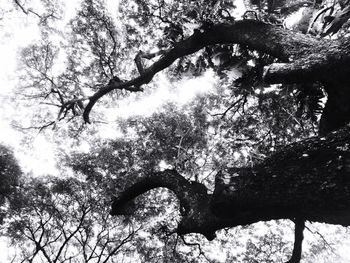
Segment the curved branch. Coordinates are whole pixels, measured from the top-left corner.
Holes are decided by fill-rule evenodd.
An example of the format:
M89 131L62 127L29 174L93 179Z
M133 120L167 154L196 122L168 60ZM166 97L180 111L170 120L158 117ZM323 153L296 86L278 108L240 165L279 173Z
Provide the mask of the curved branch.
M122 215L127 213L129 202L138 196L146 192L155 188L163 187L173 191L180 201L180 206L185 207L189 207L190 200L188 200L188 196L186 195L185 190L191 190L191 184L175 170L164 170L166 171L152 173L141 177L140 179L129 188L124 191L121 195L113 200L112 208L110 212L111 215Z
M129 201L148 190L158 187L165 187L173 191L179 199L182 217L177 229L177 234L200 233L204 235L210 240L215 237L215 231L226 227L230 227L277 219L289 219L300 218L304 220L323 222L333 224L350 225L350 134L350 126L324 137L314 137L291 145L269 157L263 162L252 167L240 168L228 168L219 172L216 177L214 195L209 195L204 185L197 183L189 182L174 170L168 170L143 176L140 180L122 193L113 202L111 214L116 215L125 214L130 206ZM301 248L301 224L297 224L297 233L296 246Z
M174 192L180 202L180 210L182 217L177 229L176 232L181 235L189 233L201 233L209 240L213 240L215 237L215 231L228 226L233 226L231 219L220 218L216 216L211 212L209 203L211 199L211 195L207 194L207 189L203 184L196 182L189 182L175 170L166 170L162 172L157 172L143 176L134 184L128 188L117 197L114 198L110 214L113 215L122 215L129 214L132 206L131 201L136 197L152 189L160 187L164 187Z
M145 70L138 65L141 70L141 75L128 81L121 83L112 85L108 85L102 88L89 98L89 102L86 107L83 115L85 122L90 122L89 115L94 105L101 97L110 92L117 89L121 90L125 89L132 92L138 91L142 91L141 86L148 83L153 79L154 75L168 67L177 59L196 52L206 46L218 44L240 44L248 46L251 49L260 51L271 55L283 61L287 62L290 57L297 57L304 56L310 53L315 46L320 46L324 41L311 36L287 30L279 27L254 20L243 20L235 22L215 25L205 31L195 30L194 34L186 39L174 44L173 48L164 52L161 58Z

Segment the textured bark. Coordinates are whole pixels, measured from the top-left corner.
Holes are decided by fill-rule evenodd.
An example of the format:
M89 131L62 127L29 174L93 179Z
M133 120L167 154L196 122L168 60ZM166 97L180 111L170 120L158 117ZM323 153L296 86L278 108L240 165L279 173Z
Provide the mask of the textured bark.
M262 163L251 168L229 169L222 171L217 180L212 203L214 212L220 216L234 218L238 216L233 206L250 218L266 218L266 220L281 218L293 218L302 217L308 220L328 223L348 225L350 221L350 202L349 198L350 190L350 168L349 127L321 138L316 137L294 144L273 155Z
M298 83L314 81L328 82L338 78L342 78L347 77L350 72L349 65L350 67L350 43L348 40L338 41L332 41L326 42L324 41L317 44L320 46L315 46L306 56L301 54L297 57L291 58L289 63L276 63L267 67L265 71L265 81L271 83Z
M139 182L124 192L114 201L111 211L111 215L124 214L132 199L138 195L156 187L166 187L173 191L180 200L182 218L177 231L180 235L194 232L203 234L209 239L214 239L215 231L222 228L248 224L275 219L288 219L301 218L305 220L350 226L350 128L346 127L325 137L316 137L293 144L280 151L254 167L244 168L228 168L219 172L216 177L215 188L213 195L207 194L204 185L188 182L174 170L155 173L142 177Z

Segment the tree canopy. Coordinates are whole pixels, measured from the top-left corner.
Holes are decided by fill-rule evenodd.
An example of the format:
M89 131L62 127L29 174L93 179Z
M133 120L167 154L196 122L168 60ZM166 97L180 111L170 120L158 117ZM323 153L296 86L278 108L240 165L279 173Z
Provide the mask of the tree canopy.
M138 0L83 0L70 4L63 1L8 1L10 7L2 7L0 23L9 19L9 14L19 14L36 22L39 36L19 52L16 87L10 92L11 105L21 112L12 117L12 126L23 132L27 147L38 132L47 136L56 147L59 176L22 173L12 154L6 147L0 148L1 204L2 234L15 248L14 262L273 262L325 262L346 260L336 253L336 247L348 244L343 240L332 245L335 230L340 238L350 223L350 169L349 162L350 80L349 1L227 0L172 1Z

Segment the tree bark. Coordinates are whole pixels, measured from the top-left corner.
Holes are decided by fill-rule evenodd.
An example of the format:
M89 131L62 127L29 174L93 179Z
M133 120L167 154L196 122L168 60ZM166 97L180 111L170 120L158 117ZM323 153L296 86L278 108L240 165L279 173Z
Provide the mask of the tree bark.
M205 186L201 184L189 182L174 170L153 173L143 176L139 181L119 195L114 201L111 212L112 215L123 214L130 205L130 201L137 196L155 187L166 187L173 191L180 201L182 219L177 230L180 235L193 232L203 234L210 240L215 237L215 231L222 228L250 224L257 222L278 219L288 219L301 218L305 220L350 226L350 128L348 126L338 131L331 133L325 137L314 137L288 146L283 150L274 154L261 163L253 167L237 168L228 168L219 172L216 177L215 189L212 195L207 193Z

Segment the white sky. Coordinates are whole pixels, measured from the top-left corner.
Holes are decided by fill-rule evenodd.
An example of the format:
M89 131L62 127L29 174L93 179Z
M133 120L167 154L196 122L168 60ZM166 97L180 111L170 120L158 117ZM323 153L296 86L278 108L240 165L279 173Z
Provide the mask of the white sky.
M20 142L22 134L12 129L10 125L11 117L13 114L17 113L16 110L10 102L8 97L11 93L17 82L16 76L17 58L17 53L21 47L25 46L32 42L38 35L38 29L31 19L18 12L11 12L11 17L5 16L5 18L0 21L1 25L0 38L0 58L1 56L0 65L0 100L1 104L0 109L0 142L15 148L17 157L24 157L23 154L18 154L18 149L21 148ZM5 9L10 8L10 5L2 5L1 7Z

